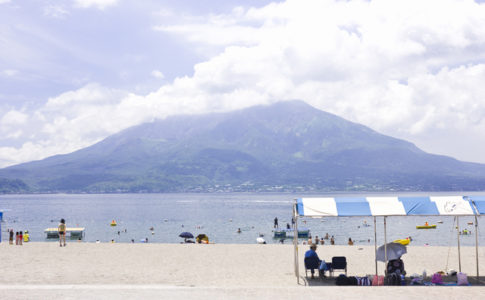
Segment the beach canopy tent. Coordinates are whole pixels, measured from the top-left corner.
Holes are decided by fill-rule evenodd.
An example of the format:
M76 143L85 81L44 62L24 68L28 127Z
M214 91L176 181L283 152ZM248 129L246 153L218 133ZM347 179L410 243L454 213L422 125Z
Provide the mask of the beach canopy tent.
M478 276L478 253L477 216L485 214L485 196L448 196L408 197L389 196L385 197L333 197L311 198L302 198L296 199L293 209L295 221L295 236L297 236L298 218L307 217L313 218L332 217L366 217L370 216L374 217L374 233L376 236L376 217L380 216L384 217L384 236L386 245L386 217L393 216L475 216L475 228L477 263L477 278ZM295 275L299 278L298 245L298 240L294 237L295 255ZM458 238L458 253L460 253L459 245L459 235ZM459 262L461 270L460 254L459 255ZM377 258L376 260L376 275L377 273Z

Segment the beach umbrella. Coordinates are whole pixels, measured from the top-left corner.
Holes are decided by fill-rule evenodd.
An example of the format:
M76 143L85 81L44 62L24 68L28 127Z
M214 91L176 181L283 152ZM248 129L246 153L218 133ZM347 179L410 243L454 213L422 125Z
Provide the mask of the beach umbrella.
M194 238L193 234L189 232L182 232L179 236L179 237L188 239L190 238Z
M399 243L395 243L393 242L387 244L387 259L390 260L396 259L400 258L403 254L407 253L407 247ZM376 258L379 261L385 262L385 245L381 245L377 250Z

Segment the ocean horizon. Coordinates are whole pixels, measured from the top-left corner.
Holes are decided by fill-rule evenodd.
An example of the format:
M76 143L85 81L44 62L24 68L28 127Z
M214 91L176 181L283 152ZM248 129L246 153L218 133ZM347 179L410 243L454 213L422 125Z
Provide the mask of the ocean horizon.
M183 241L178 234L185 232L208 235L211 242L231 244L254 244L261 234L267 243L291 243L290 239L273 238L274 218L278 218L279 228L286 228L287 224L291 224L292 206L295 198L306 197L349 195L362 195L355 193L335 193L312 195L308 194L270 193L229 193L193 194L178 193L174 194L44 194L0 195L0 210L4 211L2 226L2 243L8 240L7 230L22 231L29 230L31 242L57 241L54 239L47 239L44 230L50 227L57 227L59 220L64 217L68 227L85 227L83 242L105 242L138 243L146 240L150 243L179 243ZM457 246L456 218L452 217L437 216L423 217L397 217L387 217L387 242L412 236L412 245ZM336 245L345 245L350 237L356 245L374 245L374 221L372 217L330 217L321 219L300 218L299 227L309 228L312 237L322 237L327 233L334 236ZM460 230L466 229L473 234L460 236L460 245L469 246L475 245L473 217L460 217ZM384 244L383 217L376 217L377 244ZM451 193L418 193L399 193L399 195L473 195L481 192ZM436 229L424 230L417 230L416 226L426 223L438 225ZM397 193L366 193L366 194L383 196ZM479 244L484 244L485 238L479 231ZM116 220L117 226L109 226L112 220Z

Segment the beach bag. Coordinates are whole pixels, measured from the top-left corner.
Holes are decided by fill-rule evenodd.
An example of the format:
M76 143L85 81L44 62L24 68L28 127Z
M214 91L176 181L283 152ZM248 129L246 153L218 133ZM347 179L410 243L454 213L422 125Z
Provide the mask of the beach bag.
M356 277L352 276L351 276L349 277L348 278L348 285L358 285L358 281Z
M346 275L342 274L340 274L336 279L336 285L349 285L349 279Z
M358 285L361 286L368 286L370 285L370 281L368 277L357 277Z
M386 276L384 280L384 285L392 286L393 285L401 285L401 279L399 275L395 273L391 273Z
M469 285L469 283L467 279L467 275L464 273L461 272L457 273L457 285Z
M443 283L443 282L441 274L437 273L434 273L432 277L431 283L432 282L433 284L442 285Z
M328 264L324 261L326 260L322 260L320 266L319 270L328 271L329 269Z
M384 285L384 276L380 275L374 275L373 278L372 282L372 286L380 286Z

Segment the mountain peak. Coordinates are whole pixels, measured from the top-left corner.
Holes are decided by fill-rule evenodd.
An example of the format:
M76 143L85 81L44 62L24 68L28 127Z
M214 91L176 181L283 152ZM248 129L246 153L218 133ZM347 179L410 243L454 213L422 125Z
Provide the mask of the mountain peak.
M46 192L194 192L219 190L223 185L225 191L275 191L275 185L278 191L385 190L442 190L461 189L478 190L484 188L485 166L477 164L465 163L446 157L427 154L408 142L380 134L369 128L319 110L302 101L295 100L257 106L225 113L177 116L133 127L112 136L92 146L70 154L57 156L0 170L0 178L8 179L0 182L16 182L16 188L22 188L24 182L30 191Z

